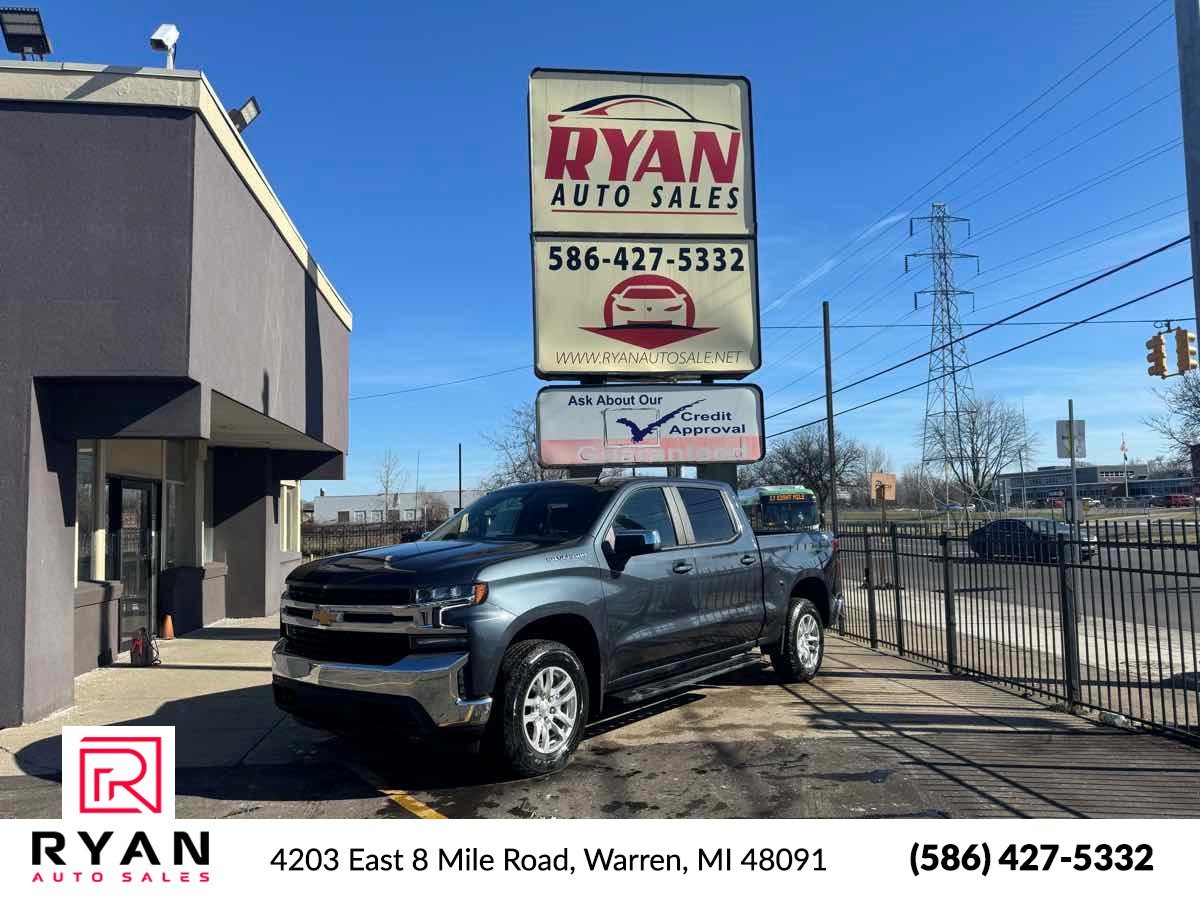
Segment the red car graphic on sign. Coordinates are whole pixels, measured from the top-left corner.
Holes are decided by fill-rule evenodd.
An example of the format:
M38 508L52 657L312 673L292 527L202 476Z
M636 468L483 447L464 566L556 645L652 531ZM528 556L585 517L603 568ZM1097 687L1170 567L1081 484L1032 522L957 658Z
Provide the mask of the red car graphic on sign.
M604 306L604 327L580 326L586 331L647 349L654 349L718 329L711 327L701 328L695 327L695 304L688 290L676 281L661 275L643 274L626 279L617 284L606 296Z

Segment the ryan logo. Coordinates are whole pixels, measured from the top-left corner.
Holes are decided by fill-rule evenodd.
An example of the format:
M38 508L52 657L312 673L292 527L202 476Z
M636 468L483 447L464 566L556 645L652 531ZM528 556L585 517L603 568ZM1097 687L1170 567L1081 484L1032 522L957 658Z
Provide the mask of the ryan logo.
M695 327L695 303L689 291L676 281L661 275L643 274L622 280L606 296L603 312L604 327L581 326L582 330L646 349L654 349L717 330L715 327Z
M702 119L671 99L642 94L618 94L593 98L547 114L537 173L549 194L542 198L550 212L617 213L652 216L667 215L739 216L744 201L743 133L736 125Z
M128 817L174 817L175 747L173 726L65 726L62 732L62 815L63 819L106 815Z

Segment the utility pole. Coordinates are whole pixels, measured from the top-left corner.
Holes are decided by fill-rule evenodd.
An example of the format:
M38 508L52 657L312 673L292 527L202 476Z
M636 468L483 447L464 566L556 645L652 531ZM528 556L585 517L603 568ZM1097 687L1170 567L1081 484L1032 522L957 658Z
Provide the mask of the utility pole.
M836 459L831 358L830 317L828 300L822 302L825 375L825 386L827 437L829 464L829 490L832 532L836 538L838 531Z
M420 506L421 495L420 486L420 460L421 454L419 450L417 453L416 474L414 489L415 491L414 498L414 506ZM424 516L422 512L422 532L424 529Z
M1190 243L1193 274L1193 293L1196 316L1200 321L1200 0L1174 0L1179 75L1189 222L1191 239Z
M463 509L462 464L462 445L460 441L458 444L458 510Z

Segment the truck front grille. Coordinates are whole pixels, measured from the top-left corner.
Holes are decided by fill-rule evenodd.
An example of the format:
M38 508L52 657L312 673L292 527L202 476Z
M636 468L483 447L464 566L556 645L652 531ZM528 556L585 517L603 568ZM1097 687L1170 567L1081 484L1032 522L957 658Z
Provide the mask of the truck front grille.
M398 634L329 630L290 625L285 625L288 649L300 656L314 661L354 663L370 665L388 665L403 659L411 650L409 635Z

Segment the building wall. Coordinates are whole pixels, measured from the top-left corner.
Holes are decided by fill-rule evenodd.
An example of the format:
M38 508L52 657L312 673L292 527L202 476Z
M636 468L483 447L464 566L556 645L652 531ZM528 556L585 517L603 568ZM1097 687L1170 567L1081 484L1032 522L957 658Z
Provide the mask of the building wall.
M382 494L367 494L365 495L326 495L313 498L313 523L318 524L337 524L339 512L372 511L385 511L384 498ZM413 492L403 492L398 494L391 508L397 510L415 509L417 495ZM458 506L458 490L446 491L429 491L428 495L439 498L451 511ZM464 490L462 494L463 501L462 505L466 506L483 496L486 492L478 489Z
M315 263L299 263L194 110L76 103L0 102L0 330L0 507L6 514L0 533L0 568L7 576L0 609L0 726L39 718L73 702L72 675L92 656L102 660L115 604L75 588L75 440L79 437L209 438L212 393L218 392L326 446L321 452L252 450L248 480L229 464L216 481L227 516L217 526L227 550L219 566L180 567L166 589L195 600L183 617L189 623L227 614L259 615L276 610L282 577L300 557L279 550L276 501L279 478L302 479L312 470L339 478L347 439L348 328L316 289Z
M0 499L7 523L0 533L0 569L10 577L0 602L0 725L42 716L70 703L74 666L73 489L66 490L66 478L74 466L74 445L53 435L50 404L39 404L33 378L62 376L185 375L186 371L193 117L182 111L96 107L83 112L69 105L0 102L0 190L6 214L0 217ZM128 314L130 310L153 311L153 315Z
M347 413L349 334L254 198L249 194L203 122L196 123L195 172L193 207L195 237L192 252L190 347L190 377L230 398L343 452L349 439Z

